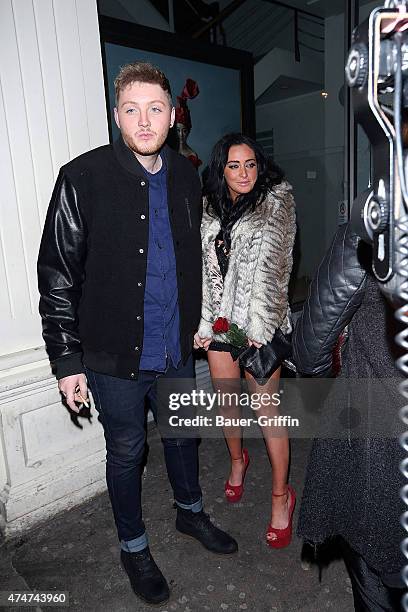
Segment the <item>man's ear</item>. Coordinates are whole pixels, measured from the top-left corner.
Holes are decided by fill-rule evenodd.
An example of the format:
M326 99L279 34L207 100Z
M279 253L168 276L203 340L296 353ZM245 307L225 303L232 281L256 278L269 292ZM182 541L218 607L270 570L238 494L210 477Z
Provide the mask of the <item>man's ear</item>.
M114 107L114 117L116 124L120 131L120 125L118 111L117 107Z
M175 107L173 106L171 110L170 127L171 128L173 127L175 120Z

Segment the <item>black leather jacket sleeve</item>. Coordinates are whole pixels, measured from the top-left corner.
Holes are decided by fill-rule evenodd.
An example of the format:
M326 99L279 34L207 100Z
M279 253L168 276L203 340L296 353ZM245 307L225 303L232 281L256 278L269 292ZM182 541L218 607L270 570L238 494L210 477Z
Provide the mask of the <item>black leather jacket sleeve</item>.
M79 337L77 312L84 274L84 262L86 246L86 225L79 206L78 192L62 169L55 184L46 218L40 248L37 267L38 271L38 284L40 295L39 311L42 319L43 336L54 373L58 379L73 374L84 372L82 361L82 350Z
M299 372L303 374L322 376L330 374L332 362L332 352L340 334L361 304L366 282L366 271L359 262L358 253L359 238L353 231L349 223L339 228L329 249L321 263L309 289L309 295L304 305L302 313L294 331L293 340L294 359Z

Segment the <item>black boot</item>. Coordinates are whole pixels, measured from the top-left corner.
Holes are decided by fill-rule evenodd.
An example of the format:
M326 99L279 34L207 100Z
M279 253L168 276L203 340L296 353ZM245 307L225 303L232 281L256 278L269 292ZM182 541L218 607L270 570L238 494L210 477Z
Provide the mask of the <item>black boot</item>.
M176 529L182 533L198 540L204 547L212 552L220 554L231 554L237 552L238 545L234 538L218 528L211 522L207 514L202 511L195 513L190 510L187 510L177 507Z
M144 548L141 552L131 553L121 550L121 560L124 568L129 577L132 588L136 595L137 595L146 602L152 604L159 604L163 603L169 599L169 588L167 582L150 553L149 547Z

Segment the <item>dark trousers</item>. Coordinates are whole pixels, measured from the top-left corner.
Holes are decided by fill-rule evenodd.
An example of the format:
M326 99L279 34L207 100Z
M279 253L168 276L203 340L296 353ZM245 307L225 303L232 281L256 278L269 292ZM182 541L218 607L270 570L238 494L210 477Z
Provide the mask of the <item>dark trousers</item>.
M145 407L145 399L148 398L156 422L160 408L157 392L157 382L162 377L168 379L173 391L177 391L177 380L185 391L188 384L192 387L194 379L194 368L191 356L186 365L179 368L169 367L164 375L154 372L140 371L137 380L122 379L95 372L87 369L86 374L100 421L103 425L107 451L106 475L108 489L120 541L128 541L139 537L146 531L142 519L141 496L141 479L146 446ZM162 437L167 473L177 502L184 507L190 507L201 501L201 491L198 480L198 461L197 438ZM157 502L161 503L162 495L157 490Z
M341 543L343 556L351 580L353 593L355 612L401 612L403 609L401 604L401 600L404 592L403 588L392 588L386 585L381 576L375 570L368 566L363 557L356 552L343 540Z

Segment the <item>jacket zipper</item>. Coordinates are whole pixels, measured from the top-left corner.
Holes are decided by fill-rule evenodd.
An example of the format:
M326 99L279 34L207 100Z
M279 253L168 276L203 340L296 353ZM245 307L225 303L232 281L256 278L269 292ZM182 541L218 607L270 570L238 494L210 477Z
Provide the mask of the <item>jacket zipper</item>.
M185 199L186 209L187 207L188 220L190 229L192 229L192 225L191 214L189 201L187 197Z

